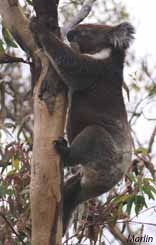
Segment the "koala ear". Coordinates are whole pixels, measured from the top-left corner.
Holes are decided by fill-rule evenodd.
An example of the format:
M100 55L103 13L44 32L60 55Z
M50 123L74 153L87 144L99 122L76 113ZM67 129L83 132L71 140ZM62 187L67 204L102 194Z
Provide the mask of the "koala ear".
M134 27L129 23L127 22L125 22L113 27L109 36L109 40L111 45L113 45L114 48L125 49L127 49L132 41L133 41L134 37L135 31Z

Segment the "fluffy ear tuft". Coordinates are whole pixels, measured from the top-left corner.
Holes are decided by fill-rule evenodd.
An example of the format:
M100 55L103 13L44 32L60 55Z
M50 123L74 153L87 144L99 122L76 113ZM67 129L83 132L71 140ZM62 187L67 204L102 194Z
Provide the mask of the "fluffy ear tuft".
M109 37L109 38L111 45L113 45L114 48L125 49L127 49L129 46L131 42L134 38L135 30L133 26L129 23L127 21L116 26L112 29L111 34Z

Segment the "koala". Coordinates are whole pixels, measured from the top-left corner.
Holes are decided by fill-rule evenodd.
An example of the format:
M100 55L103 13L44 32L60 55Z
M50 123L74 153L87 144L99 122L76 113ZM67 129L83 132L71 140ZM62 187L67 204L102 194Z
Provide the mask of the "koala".
M54 146L65 166L80 166L77 176L73 176L64 183L64 196L63 213L64 232L65 232L72 214L76 207L81 203L87 200L98 196L110 190L114 185L118 183L127 170L131 162L132 142L122 92L124 63L126 51L134 37L135 32L133 26L129 23L125 22L115 26L111 26L95 24L81 24L76 26L67 33L67 38L71 45L71 48L65 44L51 32L47 35L44 28L39 25L38 32L38 37L41 44L51 63L61 77L63 82L67 85L71 97L66 128L69 146L64 138L60 138L54 142Z

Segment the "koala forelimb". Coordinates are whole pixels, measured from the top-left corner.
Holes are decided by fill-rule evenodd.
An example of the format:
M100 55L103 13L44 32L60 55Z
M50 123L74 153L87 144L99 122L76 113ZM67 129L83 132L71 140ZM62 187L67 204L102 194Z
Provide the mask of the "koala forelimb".
M134 29L130 23L123 23L119 25L113 26L86 24L77 26L67 34L67 38L76 50L67 46L52 33L45 32L46 27L39 24L37 32L38 38L50 61L62 78L63 82L67 85L71 94L71 102L68 114L67 127L67 135L70 146L69 148L63 139L54 142L55 148L60 155L63 162L69 166L82 165L77 177L73 177L64 184L64 232L67 227L72 213L78 204L108 191L118 182L127 170L131 160L131 152L132 142L122 93L123 77L123 70L126 51L133 39Z

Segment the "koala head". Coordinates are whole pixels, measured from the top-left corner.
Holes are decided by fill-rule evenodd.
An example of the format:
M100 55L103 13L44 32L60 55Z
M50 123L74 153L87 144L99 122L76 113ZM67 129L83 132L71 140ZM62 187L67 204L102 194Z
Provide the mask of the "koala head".
M94 54L104 49L113 49L126 50L129 46L131 42L134 38L134 34L135 32L134 27L129 23L125 22L115 26L102 25L94 24L84 24L78 25L67 33L67 38L71 45L71 47L82 53L93 54Z

